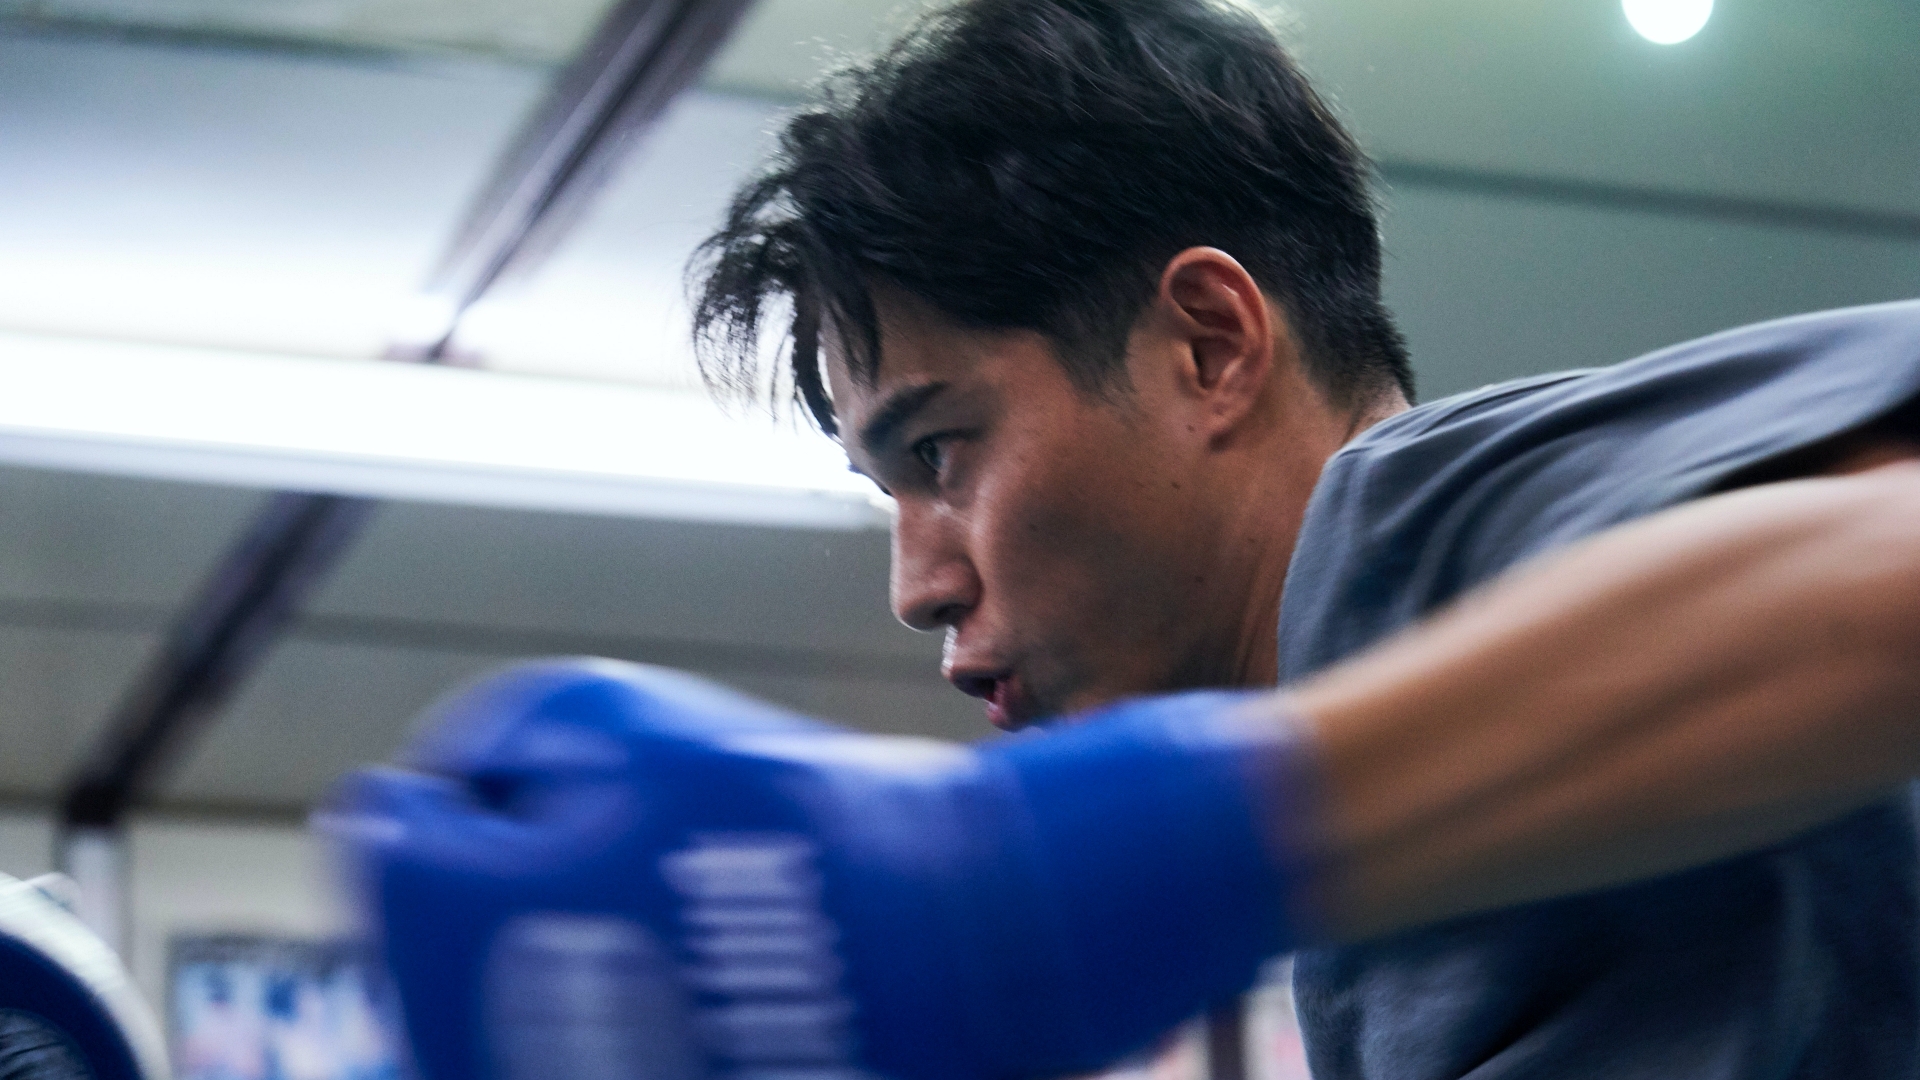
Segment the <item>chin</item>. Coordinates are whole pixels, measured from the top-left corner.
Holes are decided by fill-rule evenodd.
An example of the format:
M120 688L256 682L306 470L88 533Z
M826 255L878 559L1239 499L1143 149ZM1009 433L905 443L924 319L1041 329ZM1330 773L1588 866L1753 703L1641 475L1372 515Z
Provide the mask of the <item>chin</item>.
M1111 691L1075 694L1063 704L1042 715L1035 723L1044 726L1073 723L1094 711L1115 703L1152 692L1147 690L1127 689Z

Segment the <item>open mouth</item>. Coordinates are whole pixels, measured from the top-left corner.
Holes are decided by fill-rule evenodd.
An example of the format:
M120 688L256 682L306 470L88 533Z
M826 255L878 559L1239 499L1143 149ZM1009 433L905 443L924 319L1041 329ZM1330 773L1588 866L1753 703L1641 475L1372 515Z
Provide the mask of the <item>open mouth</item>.
M967 673L955 673L949 677L953 685L964 693L983 701L987 720L996 727L1008 731L1017 730L1028 723L1029 711L1017 677L1009 671L989 674Z

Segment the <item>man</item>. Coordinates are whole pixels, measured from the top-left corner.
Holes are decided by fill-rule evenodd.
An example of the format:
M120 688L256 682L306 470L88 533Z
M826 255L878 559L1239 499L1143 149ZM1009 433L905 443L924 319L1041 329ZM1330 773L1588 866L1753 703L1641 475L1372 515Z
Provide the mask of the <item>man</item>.
M1012 730L1148 693L1289 685L1285 695L1158 698L940 770L943 811L912 809L899 773L871 804L932 850L956 829L1004 855L1031 833L1047 857L924 876L913 843L861 834L842 795L797 797L771 818L819 841L820 875L868 1048L831 1058L918 1076L1013 1075L1092 1064L1243 980L1258 953L1305 943L1295 985L1315 1073L1331 1077L1879 1077L1912 1073L1920 1005L1913 825L1898 783L1920 769L1920 464L1920 306L1862 309L1739 331L1606 370L1523 381L1413 410L1406 352L1379 300L1380 251L1362 157L1257 18L1209 0L976 0L933 16L788 123L775 163L741 195L699 267L698 325L716 384L794 395L895 501L893 607L908 626L947 633L946 676ZM964 977L1023 1005L969 1016L958 1035L928 1019L969 1005L901 1005L919 992L866 950L944 938L956 926L979 956L1025 957L1042 989L1014 988L1008 960ZM759 777L771 728L735 731L729 706L657 686L608 711ZM890 911L934 909L1003 870L1007 896L1035 898L1035 931L1016 949L974 911L882 936L858 897L887 895ZM552 711L577 683L543 673L540 693L495 686L453 707L452 733ZM428 905L391 891L418 863L404 842L370 858L390 940ZM812 791L864 790L873 779L840 751L774 755ZM777 862L781 847L701 849L697 839L661 864L687 911L708 912L674 867ZM525 769L456 739L415 757L415 768L463 778ZM770 376L758 367L769 318L792 303L790 363ZM385 830L417 795L357 791ZM780 785L716 772L700 790L761 793ZM1102 897L1131 889L1153 898L1122 911ZM400 975L423 987L447 952ZM1270 827L1262 842L1236 831L1249 813ZM916 1056L900 1031L952 1049ZM771 1068L734 1042L713 1053ZM929 953L925 971L974 970ZM1126 870L1083 851L1122 849Z
M760 306L770 293L801 298L792 375L804 401L898 504L892 591L902 621L948 634L947 676L1008 728L1144 691L1296 681L1386 636L1532 555L1710 491L1911 456L1917 426L1883 419L1920 391L1920 315L1909 309L1781 327L1600 373L1536 380L1428 407L1321 468L1354 434L1407 407L1407 361L1379 302L1379 253L1358 152L1252 17L1201 3L1007 3L966 5L932 21L788 125L777 166L744 194L710 252L701 316L721 380L746 385ZM1302 959L1295 979L1312 1058L1327 1075L1839 1075L1911 1070L1916 998L1910 825L1891 803L1788 847L1673 882L1511 912ZM1574 670L1545 692L1539 726L1574 722L1556 696L1578 697L1594 675ZM1820 365L1855 333L1889 350ZM825 326L830 397L816 379L813 326ZM1461 730L1431 724L1436 737L1483 754ZM1858 941L1827 940L1828 929L1866 919ZM1428 771L1448 752L1421 743Z

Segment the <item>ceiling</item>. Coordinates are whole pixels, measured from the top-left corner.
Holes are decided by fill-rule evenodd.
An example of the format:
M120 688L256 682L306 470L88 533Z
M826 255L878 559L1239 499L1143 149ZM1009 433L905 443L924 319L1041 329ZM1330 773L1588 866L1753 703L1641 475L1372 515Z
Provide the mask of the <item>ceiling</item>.
M317 356L378 357L475 189L556 70L600 16L605 0L0 0L0 149L33 167L0 171L0 327ZM1903 241L1920 240L1920 8L1907 0L1724 0L1703 34L1681 46L1653 46L1631 32L1615 0L1523 4L1508 0L1295 0L1274 13L1297 52L1384 166L1390 215L1436 190L1605 210L1634 209ZM549 265L470 313L459 342L468 359L501 370L691 387L698 383L687 347L680 270L735 185L768 148L767 131L830 62L883 41L922 6L884 0L762 0L707 73L702 100L673 110Z
M317 49L359 49L392 53L460 54L538 65L558 63L575 53L611 0L0 0L0 16L33 23L208 40L224 39L257 47L300 46Z
M1289 0L1261 5L1281 24L1300 57L1380 158L1920 215L1920 107L1920 67L1920 7L1907 0L1722 0L1704 33L1678 46L1655 46L1632 33L1616 0L1566 0L1551 4L1494 0ZM0 16L23 21L297 45L478 57L534 66L560 64L578 48L609 0L0 0ZM896 0L762 0L706 76L709 88L795 100L834 58L868 50L928 5Z

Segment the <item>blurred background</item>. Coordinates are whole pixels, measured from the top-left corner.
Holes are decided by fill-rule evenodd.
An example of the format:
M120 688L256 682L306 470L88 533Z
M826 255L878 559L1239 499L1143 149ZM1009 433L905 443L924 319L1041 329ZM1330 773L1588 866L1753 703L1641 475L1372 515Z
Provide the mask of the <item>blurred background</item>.
M679 37L682 72L597 150L593 174L535 228L502 274L470 267L505 250L486 208L517 205L500 178L539 176L573 78L624 61L592 52L620 11L605 0L0 0L0 871L27 877L65 854L117 884L108 918L148 993L211 1020L223 992L271 967L332 987L333 964L297 950L341 931L303 815L341 769L390 754L419 710L449 685L516 655L587 652L691 668L805 710L875 730L973 740L987 732L976 708L937 678L938 640L901 629L886 612L886 520L824 439L789 421L716 412L698 392L680 278L687 257L820 71L885 39L919 8L887 0L774 0L705 6L718 14ZM1523 374L1604 363L1747 321L1920 295L1920 9L1909 0L1721 0L1698 26L1698 1L1297 0L1270 8L1304 63L1380 164L1389 289L1428 399ZM258 536L274 489L358 497L320 556L213 671L183 663L241 536ZM111 812L84 812L88 777L138 775Z

